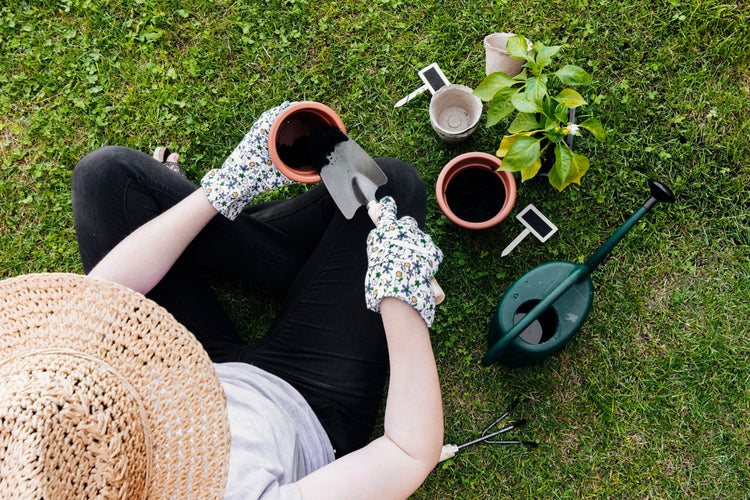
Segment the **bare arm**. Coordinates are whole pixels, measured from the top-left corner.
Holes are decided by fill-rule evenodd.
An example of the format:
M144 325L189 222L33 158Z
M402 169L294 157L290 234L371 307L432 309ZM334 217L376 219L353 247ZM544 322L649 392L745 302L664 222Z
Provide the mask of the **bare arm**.
M302 479L297 483L305 499L389 499L406 498L419 487L438 461L443 439L443 419L441 394L435 361L426 324L411 306L396 298L384 298L380 306L388 344L391 372L386 406L384 435L363 448L337 460Z
M145 295L159 282L193 239L218 212L209 202L203 190L199 189L173 207L137 229L111 250L95 267L88 275L122 284Z

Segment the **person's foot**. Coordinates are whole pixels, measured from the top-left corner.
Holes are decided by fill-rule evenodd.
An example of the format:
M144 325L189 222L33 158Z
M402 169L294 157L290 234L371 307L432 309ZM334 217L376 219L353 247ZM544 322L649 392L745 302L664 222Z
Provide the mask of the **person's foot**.
M180 155L177 153L173 153L166 147L160 146L155 149L153 156L154 158L172 171L185 178L187 177L184 171L179 164L179 159Z

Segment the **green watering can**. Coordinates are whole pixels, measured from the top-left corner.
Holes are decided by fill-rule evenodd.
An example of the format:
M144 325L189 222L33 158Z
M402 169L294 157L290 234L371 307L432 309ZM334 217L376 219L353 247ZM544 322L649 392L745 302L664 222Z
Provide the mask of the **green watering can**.
M668 187L652 179L649 183L651 196L641 208L635 213L582 264L563 261L549 262L536 267L514 282L505 293L498 305L488 333L489 350L482 359L483 366L499 363L509 366L526 366L543 360L557 352L569 341L585 320L593 301L593 286L590 275L641 217L658 202L674 202L674 195Z

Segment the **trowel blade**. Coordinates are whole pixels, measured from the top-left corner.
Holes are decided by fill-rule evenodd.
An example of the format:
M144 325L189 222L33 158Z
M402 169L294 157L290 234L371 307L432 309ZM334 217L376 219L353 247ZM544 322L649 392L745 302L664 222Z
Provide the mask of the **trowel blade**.
M349 138L337 144L334 149L327 157L327 164L323 166L320 173L322 180L334 201L345 217L351 219L359 207L374 199L377 188L387 182L388 178L375 162L356 142Z

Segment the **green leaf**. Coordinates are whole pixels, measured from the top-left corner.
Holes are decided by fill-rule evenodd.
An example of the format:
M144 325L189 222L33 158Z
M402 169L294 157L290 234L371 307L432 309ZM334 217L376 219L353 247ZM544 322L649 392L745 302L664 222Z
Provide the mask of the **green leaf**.
M573 162L572 165L571 172L568 177L569 183L575 183L580 185L581 179L589 169L590 165L589 159L585 156L574 152L572 152L572 158Z
M542 109L544 98L547 94L547 87L543 78L536 77L532 77L527 80L525 91L528 100L533 101L540 110Z
M509 136L504 136L498 149L495 155L502 159L507 153L509 149L514 143L519 138L531 135L534 132L528 132L524 133L520 133Z
M585 100L578 92L572 89L566 88L561 91L554 99L564 104L569 108L575 108L587 104Z
M515 79L513 80L525 82L527 79L527 68L523 67L520 73L512 78Z
M506 49L509 55L515 59L526 60L528 59L528 47L527 42L524 36L520 35L516 35L508 39L506 46Z
M523 65L528 68L533 75L539 76L541 73L541 68L532 60L527 60L527 62Z
M486 126L491 127L495 125L504 118L514 111L512 104L508 101L496 104L491 102L488 108Z
M564 104L560 103L556 109L554 115L557 121L557 125L568 123L569 118L568 107Z
M568 175L572 164L572 151L566 146L559 144L555 148L555 162L548 175L548 179L551 185L561 192L568 184L566 181Z
M543 135L550 143L555 144L561 143L565 140L565 136L562 132L563 129L558 125L549 128L549 130L545 131Z
M487 115L487 126L489 127L494 125L514 111L514 108L510 98L518 93L519 89L513 88L507 88L498 91L489 103Z
M522 182L526 182L528 180L532 178L537 174L540 169L542 164L539 158L532 166L521 170L521 178Z
M606 140L606 133L604 128L600 122L595 118L590 118L579 124L579 127L583 128L587 130L593 134L596 139L602 142Z
M494 72L487 76L472 93L487 103L495 96L498 91L519 83L503 72Z
M558 53L562 46L541 46L538 50L535 60L538 65L542 67L546 66L550 63L552 58Z
M503 158L507 153L509 149L512 145L521 135L512 135L510 136L504 136L495 154L500 158Z
M515 140L508 150L503 159L502 170L519 171L533 166L535 162L539 160L540 154L540 145L541 139L537 139L529 136L521 136Z
M520 112L530 113L534 113L541 112L541 107L536 102L530 101L527 97L527 92L515 94L511 98L511 102L514 108Z
M538 42L534 42L531 47L535 54L539 52L542 48L546 47L545 46L542 42L536 41Z
M521 132L534 131L538 131L541 127L536 117L536 113L518 113L513 121L508 128L508 132L515 134Z
M591 80L590 76L584 69L574 65L566 65L555 73L558 79L565 85L582 85L589 84Z
M589 167L589 160L584 156L571 151L566 144L562 143L556 146L555 151L556 161L549 174L549 181L558 191L562 191L566 187L572 183L580 184L580 180L587 171Z

